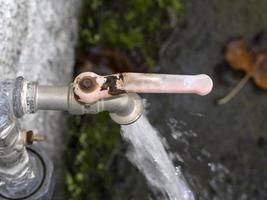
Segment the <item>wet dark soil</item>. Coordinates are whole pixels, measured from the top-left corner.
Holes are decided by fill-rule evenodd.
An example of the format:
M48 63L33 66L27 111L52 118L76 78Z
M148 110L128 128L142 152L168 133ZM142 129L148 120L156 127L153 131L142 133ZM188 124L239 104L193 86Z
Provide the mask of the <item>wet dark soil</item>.
M206 73L211 76L214 82L214 88L211 94L203 97L195 95L144 95L150 103L149 110L150 119L152 123L168 141L175 163L181 166L187 180L195 194L196 199L219 199L223 200L250 199L267 199L267 125L266 121L267 111L267 91L258 88L251 80L233 100L226 105L220 106L215 105L215 100L224 95L236 85L244 75L242 72L232 71L224 59L223 48L225 43L230 37L241 36L249 39L267 27L267 19L266 15L267 1L263 0L256 1L250 0L206 0L198 1L188 0L184 2L185 10L183 23L175 30L163 55L161 62L161 73L190 74ZM176 138L173 132L180 133ZM148 191L145 186L143 192ZM138 199L138 192L136 192L136 199Z

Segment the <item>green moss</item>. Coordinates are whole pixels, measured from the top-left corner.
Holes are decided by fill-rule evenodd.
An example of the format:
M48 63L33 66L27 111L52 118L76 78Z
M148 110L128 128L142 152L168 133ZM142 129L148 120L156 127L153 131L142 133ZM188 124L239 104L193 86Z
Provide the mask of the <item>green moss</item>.
M69 131L70 135L66 152L66 161L67 167L65 175L69 198L74 200L79 199L109 199L110 195L112 195L112 189L111 187L113 178L109 171L109 167L108 164L114 155L114 151L120 146L120 131L119 126L112 121L107 113L102 113L94 116L82 116L84 117L76 116L71 118L69 122Z
M84 7L81 21L80 36L80 46L85 47L92 45L100 45L122 49L126 51L132 51L139 52L145 60L147 65L154 65L158 56L158 52L160 47L170 31L174 27L173 18L178 18L181 13L182 7L179 0L130 0L132 1L118 0L114 1L110 0L86 0L84 3Z
M179 0L133 0L129 1L125 0L85 0L81 17L79 47L85 49L89 46L99 45L119 49L129 53L132 51L138 52L144 59L148 66L152 66L156 63L159 49L168 34L173 27L173 18L177 18L181 14L182 7ZM69 199L88 199L92 200L97 199L111 199L113 191L112 187L115 175L110 172L109 168L109 164L113 157L114 152L120 147L120 133L119 126L114 123L106 113L102 113L94 116L72 117L69 122L69 137L66 152L66 171L65 176Z

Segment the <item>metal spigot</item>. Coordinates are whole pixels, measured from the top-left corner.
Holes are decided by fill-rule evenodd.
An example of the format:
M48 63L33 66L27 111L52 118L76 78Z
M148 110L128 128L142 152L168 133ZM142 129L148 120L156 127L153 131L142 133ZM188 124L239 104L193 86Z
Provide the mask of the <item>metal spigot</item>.
M106 76L100 76L92 72L86 72L77 76L74 81L68 86L59 87L51 86L41 86L34 82L29 82L20 77L16 81L16 88L13 93L14 108L14 112L17 117L21 117L26 113L33 113L39 110L58 110L67 111L71 114L75 114L79 115L88 113L95 114L104 111L108 111L112 119L119 124L130 124L137 120L143 113L143 103L141 97L135 93L195 93L201 95L206 95L212 90L212 81L209 76L205 75L185 76L179 75L157 74L127 73L114 74Z
M210 77L204 74L200 75L188 76L177 75L159 74L128 73L122 73L105 76L100 76L91 72L85 72L76 77L73 84L75 96L78 102L85 104L99 104L99 101L111 99L116 99L116 101L111 101L109 107L105 109L111 112L111 116L114 121L120 124L128 124L137 120L143 114L143 104L141 98L135 93L195 93L201 95L206 95L211 91L213 83ZM126 101L121 98L127 93L130 100Z
M53 174L53 168L50 162L45 157L33 149L25 145L31 144L35 141L41 141L45 139L41 135L35 134L31 131L25 132L21 132L17 126L17 120L14 115L18 118L28 113L34 113L40 110L60 110L79 115L87 113L95 114L104 111L108 111L112 119L119 124L129 124L134 122L143 114L143 100L135 93L195 93L200 95L204 95L210 92L212 88L212 81L207 75L185 76L178 75L156 74L126 73L114 74L106 76L100 76L91 72L87 72L81 74L75 78L74 82L67 86L60 87L54 86L46 86L38 85L37 82L30 82L19 76L15 81L3 81L0 90L1 97L0 106L0 198L11 199L25 199L31 196L31 199L39 199L40 196L46 196L49 187L52 186L51 182ZM35 193L36 189L40 192Z

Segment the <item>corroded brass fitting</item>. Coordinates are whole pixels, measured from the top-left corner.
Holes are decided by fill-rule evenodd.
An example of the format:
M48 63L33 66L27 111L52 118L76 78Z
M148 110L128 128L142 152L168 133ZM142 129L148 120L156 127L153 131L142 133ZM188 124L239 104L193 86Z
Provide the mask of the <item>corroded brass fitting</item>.
M35 133L31 130L27 131L25 131L21 133L21 137L22 143L28 145L32 145L34 141L35 142L41 142L45 140L46 140L45 136Z

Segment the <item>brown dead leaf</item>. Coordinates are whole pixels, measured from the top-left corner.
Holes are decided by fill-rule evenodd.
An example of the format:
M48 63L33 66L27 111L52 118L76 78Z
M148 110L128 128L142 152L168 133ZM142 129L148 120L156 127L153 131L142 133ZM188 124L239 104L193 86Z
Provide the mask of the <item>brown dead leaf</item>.
M242 70L244 71L252 77L253 77L255 81L258 86L264 89L267 89L267 52L258 47L254 47L250 49L249 50L247 42L242 37L241 38L232 40L227 44L226 49L226 59L231 67L234 69L238 70Z
M265 51L260 51L262 50L256 52L252 52L252 53L254 60L255 69L252 75L255 81L258 86L264 89L267 89L267 52Z
M226 103L230 101L243 87L250 78L253 78L257 86L263 89L267 89L267 51L263 49L256 45L251 48L248 47L247 41L243 38L236 38L229 41L226 46L225 58L231 67L236 70L242 70L246 72L246 75L230 93L218 101L218 104L221 105Z
M226 59L229 64L233 69L240 70L244 70L246 73L253 74L255 67L253 62L253 58L249 51L248 52L248 47L246 41L242 38L238 38L240 39L233 39L227 43L226 48L226 54L225 52Z

